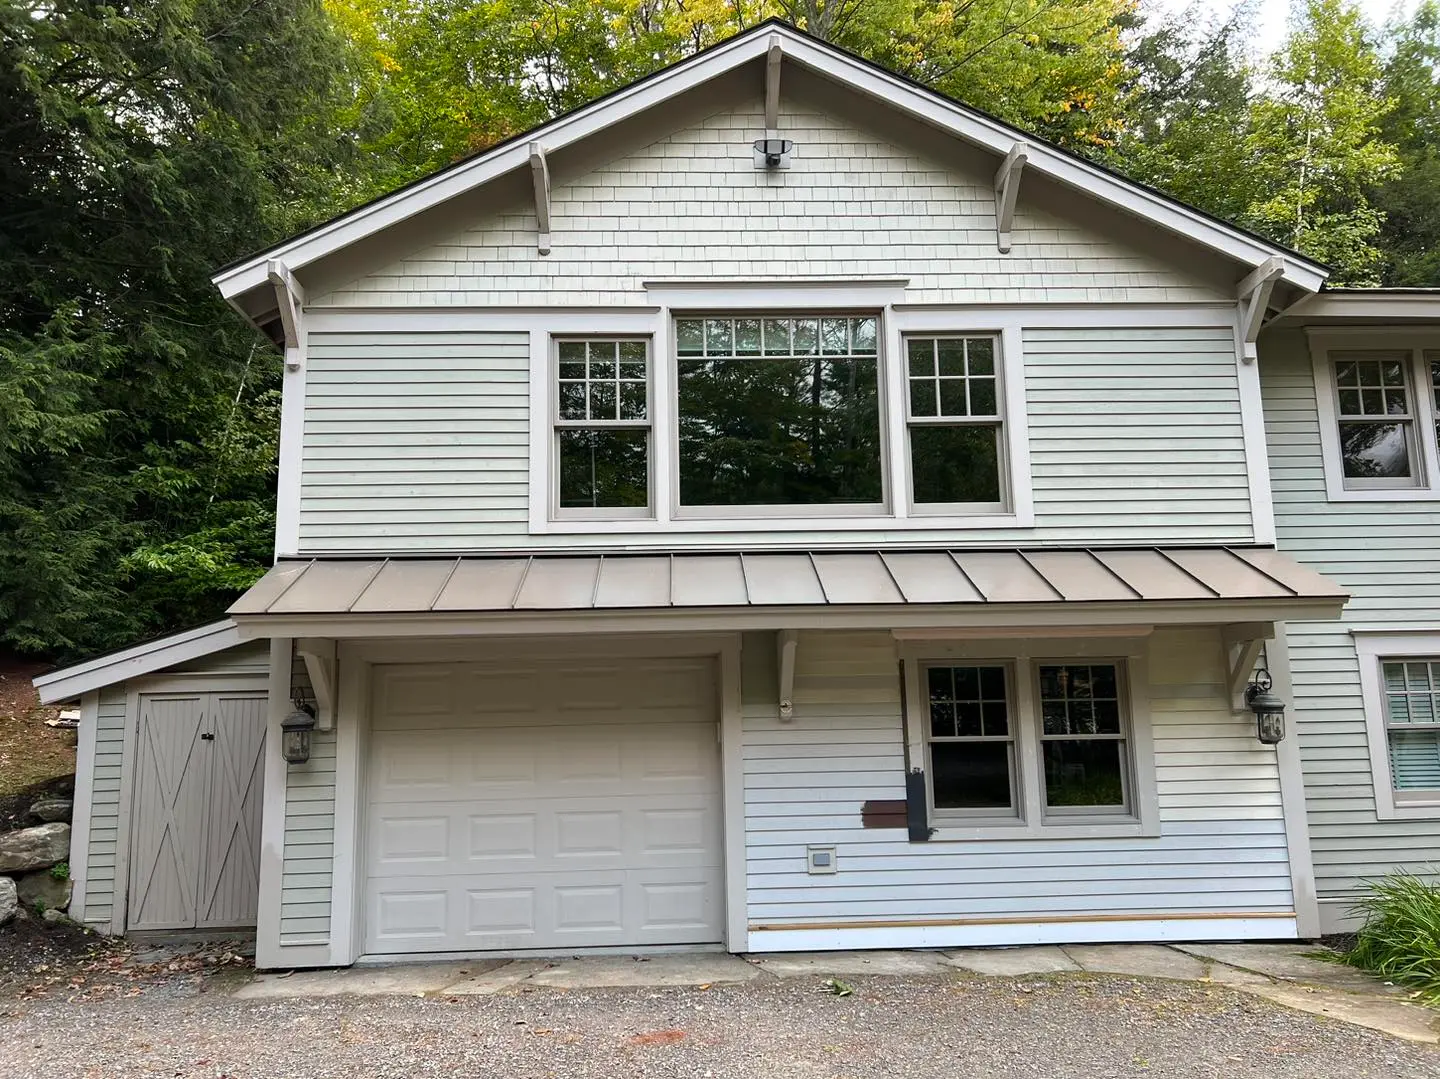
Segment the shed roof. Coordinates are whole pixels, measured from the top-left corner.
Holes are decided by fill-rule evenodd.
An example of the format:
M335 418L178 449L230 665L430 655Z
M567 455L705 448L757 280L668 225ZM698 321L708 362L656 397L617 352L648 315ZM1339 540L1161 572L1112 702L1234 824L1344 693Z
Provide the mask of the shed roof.
M38 676L32 680L44 704L72 699L84 693L231 648L243 643L235 622L225 619L100 655Z
M533 612L577 613L828 609L990 608L1125 605L1137 608L1166 604L1260 603L1255 617L1282 618L1300 611L1338 610L1348 596L1343 589L1271 548L1209 547L1151 547L1120 549L774 551L603 555L510 555L399 559L318 559L281 562L229 609L239 623L317 618L378 619L388 616L520 615Z

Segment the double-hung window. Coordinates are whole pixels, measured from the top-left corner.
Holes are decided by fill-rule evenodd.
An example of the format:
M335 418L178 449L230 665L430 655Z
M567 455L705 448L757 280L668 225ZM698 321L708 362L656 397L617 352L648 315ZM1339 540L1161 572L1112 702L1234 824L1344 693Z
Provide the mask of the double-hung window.
M651 501L651 434L648 342L640 339L589 338L556 340L556 384L555 447L557 507L560 516L649 516Z
M920 661L917 679L923 695L920 717L933 823L944 829L1027 823L1038 829L1138 823L1143 807L1137 793L1137 767L1123 660L1049 661L1023 658L1012 661Z
M1379 819L1440 818L1440 634L1400 635L1357 631L1354 635L1360 668L1360 679L1376 812Z
M1332 501L1440 498L1440 337L1376 330L1362 334L1316 331L1311 337L1328 496Z
M1001 509L1003 501L1001 391L997 366L997 338L992 335L911 337L906 339L907 389L906 397L911 499L918 510L967 512Z

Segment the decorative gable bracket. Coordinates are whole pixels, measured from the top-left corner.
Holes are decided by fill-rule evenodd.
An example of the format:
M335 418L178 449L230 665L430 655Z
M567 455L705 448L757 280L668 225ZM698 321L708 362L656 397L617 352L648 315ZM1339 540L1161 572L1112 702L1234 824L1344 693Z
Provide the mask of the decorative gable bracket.
M1002 253L1008 253L1011 249L1011 237L1013 220L1022 173L1028 159L1028 148L1024 142L1016 142L1010 149L996 173L995 182L995 206L998 250Z
M304 289L285 262L272 259L267 265L267 278L274 290L284 337L284 361L287 369L293 371L301 369L305 359L305 337L303 331L303 310L305 302Z
M1237 287L1240 345L1243 362L1247 364L1255 363L1257 356L1257 340L1274 286L1285 273L1285 262L1283 258L1276 256L1268 259L1244 278Z
M529 145L529 162L533 179L537 224L537 248L540 255L548 255L551 250L551 216L550 179L546 154L538 142Z

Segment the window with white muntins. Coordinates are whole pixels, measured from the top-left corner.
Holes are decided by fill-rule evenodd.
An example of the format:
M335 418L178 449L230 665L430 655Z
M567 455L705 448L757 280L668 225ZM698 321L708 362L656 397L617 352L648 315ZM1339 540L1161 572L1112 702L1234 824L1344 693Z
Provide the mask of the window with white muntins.
M608 521L629 529L680 528L685 521L707 521L706 528L737 528L752 520L796 528L805 519L826 518L828 527L876 527L883 518L904 526L1029 524L1032 518L1022 423L1014 420L1020 335L1001 331L906 334L887 328L885 311L817 311L666 314L653 336L553 336L547 386L552 432L549 451L549 520L592 532Z
M1328 497L1332 500L1400 500L1440 498L1440 370L1440 341L1377 330L1367 335L1311 335Z

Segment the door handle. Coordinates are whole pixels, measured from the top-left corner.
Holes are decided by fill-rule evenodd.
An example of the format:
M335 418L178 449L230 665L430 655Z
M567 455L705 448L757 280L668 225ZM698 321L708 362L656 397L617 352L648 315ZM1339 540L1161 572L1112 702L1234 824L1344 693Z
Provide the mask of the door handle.
M202 740L210 741L214 740L215 736L213 732L205 732L200 735Z

